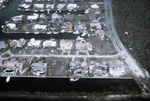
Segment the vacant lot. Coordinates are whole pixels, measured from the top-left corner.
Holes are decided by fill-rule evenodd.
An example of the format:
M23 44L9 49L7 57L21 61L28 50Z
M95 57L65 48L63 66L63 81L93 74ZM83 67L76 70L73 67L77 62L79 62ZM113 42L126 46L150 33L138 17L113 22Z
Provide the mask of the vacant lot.
M125 46L138 62L140 62L141 65L150 72L150 34L150 27L149 29L150 23L150 19L149 21L150 15L150 0L112 0L113 10L115 25L116 28L119 36L121 40ZM129 33L124 33L127 32Z

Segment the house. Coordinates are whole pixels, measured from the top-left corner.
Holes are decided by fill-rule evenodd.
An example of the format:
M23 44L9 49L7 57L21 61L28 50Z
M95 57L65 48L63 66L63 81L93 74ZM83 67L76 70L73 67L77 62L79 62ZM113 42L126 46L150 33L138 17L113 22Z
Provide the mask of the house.
M76 49L79 50L84 50L84 45L85 41L80 42L82 41L77 41L76 44Z
M78 65L73 61L72 60L69 64L70 67L76 67Z
M71 72L73 76L81 76L81 77L86 75L88 72L88 65L86 61L81 62L79 61L70 61L69 65L70 69L70 73Z
M77 32L81 33L87 28L85 24L75 24L74 26L74 30Z
M71 31L73 26L72 24L68 23L64 23L61 27L61 32Z
M0 55L0 67L2 67L2 57Z
M92 48L92 44L89 42L84 41L86 40L78 40L76 43L76 49L82 52L90 51L94 50Z
M57 31L58 33L59 27L60 25L57 23L51 23L49 27L51 31Z
M73 21L75 17L75 15L73 14L66 14L68 15L64 15L64 19L68 21Z
M96 30L94 34L92 34L93 37L97 37L103 40L105 36L105 32L102 30Z
M41 46L40 43L41 45L41 40L35 40L33 37L28 44L29 48L30 46L33 47L37 47L37 48Z
M60 48L63 50L71 50L73 45L73 42L64 40L61 40L60 43Z
M4 48L6 48L6 46L5 41L0 41L0 50Z
M16 28L16 24L14 23L8 23L7 25L6 23L6 27L7 27L11 30L15 30Z
M78 24L77 26L77 23L74 27L75 30L83 30L87 28L85 24Z
M26 3L22 4L21 3L20 7L26 9L27 9L32 5L28 4L24 4Z
M92 62L89 66L89 73L95 74L94 75L95 77L99 76L103 76L107 74L108 74L107 71L108 67L105 65L98 62Z
M70 61L69 66L71 71L73 71L80 68L79 64L75 61Z
M24 38L22 38L18 40L11 40L9 44L11 48L12 47L23 47L25 45L26 41Z
M53 9L54 9L55 4L46 4L46 9L50 9L48 10Z
M114 76L115 77L119 77L125 74L125 66L123 66L124 63L123 62L119 60L116 60L110 63L109 64L109 71L110 75Z
M61 2L66 2L71 0L58 0Z
M13 61L9 60L11 61L7 60L9 61L4 61L3 66L2 67L9 70L15 70L16 69L15 65L16 67L15 62L16 61Z
M87 51L92 51L93 49L92 48L92 44L90 42L86 42L85 49L89 50Z
M18 15L20 16L16 16L12 17L12 20L15 22L21 21L23 17L23 15Z
M31 3L33 1L31 0L25 0L25 2L27 2Z
M79 14L75 16L76 21L79 22L88 22L89 21L89 17L86 15L85 15L81 14L83 15Z
M94 4L90 6L92 7L90 8L94 9L98 9L100 7L96 4Z
M91 31L95 29L101 29L102 28L100 23L96 22L98 23L90 23L90 25Z
M2 66L4 70L3 76L4 75L16 75L17 70L19 70L19 72L21 72L23 67L23 63L20 63L14 59L10 59L12 60L3 61L5 62L2 64Z
M14 47L16 45L16 41L18 40L11 40L9 44L11 46L9 47Z
M81 64L81 68L86 68L87 66L87 62L82 62Z
M43 9L44 8L44 4L34 4L34 8L41 9Z
M105 65L97 63L95 63L94 71L94 75L97 76L102 76L106 75L107 71L107 68L109 68Z
M37 63L32 63L31 67L35 72L39 71L43 71L46 70L47 64L48 63L42 63L44 62L40 61Z
M76 65L78 66L70 67L70 69L73 73L74 76L81 76L81 77L87 74L88 73L87 62L83 61L85 62L81 62L83 63ZM73 66L73 61L72 64Z
M42 63L44 62L40 61L37 63L32 63L31 68L32 68L31 72L36 75L39 76L41 74L45 74L47 66L47 63Z
M91 65L93 64L89 65L89 73L93 73L94 71L95 65Z
M71 30L72 30L73 25L68 23L63 24L65 25L64 28L64 29Z
M6 1L4 0L0 0L0 4L4 3Z
M99 16L99 14L98 14L94 12L94 13L89 14L89 18L92 20L94 20L98 18Z
M100 67L96 67L94 72L94 76L102 76L102 68Z
M67 5L67 10L71 11L72 10L77 8L78 7L77 4L73 4L73 2L71 5L71 3Z
M48 16L46 15L47 14L41 13L39 17L42 21L43 18L43 20L47 19Z
M52 19L60 19L61 17L59 14L55 13L52 14Z
M33 20L37 20L39 16L40 15L35 13L32 15L27 16L27 19L32 21Z
M19 45L17 46L24 46L26 42L27 41L23 38L22 37L19 41L18 39Z
M80 64L80 68L81 68L84 75L88 73L88 63L85 61Z
M73 71L73 75L76 76L78 76L82 77L84 74L82 70L83 69L77 69Z
M58 4L57 7L58 10L60 10L64 8L66 4Z
M11 46L9 47L13 47L16 46L17 42L17 40L11 40L9 44Z
M52 40L47 40L43 42L43 48L48 47L56 47L57 43L56 41Z
M33 26L33 30L36 31L46 31L47 29L47 25L44 25L36 24Z
M125 74L125 68L123 67L118 67L112 66L114 67L110 67L109 70L110 75L114 76L115 77L119 77Z

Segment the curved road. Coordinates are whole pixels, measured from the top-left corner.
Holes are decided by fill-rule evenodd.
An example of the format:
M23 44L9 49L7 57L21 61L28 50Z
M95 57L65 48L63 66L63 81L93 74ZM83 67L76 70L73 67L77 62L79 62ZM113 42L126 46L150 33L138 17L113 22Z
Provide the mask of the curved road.
M117 47L119 53L124 55L125 59L125 62L128 64L129 68L132 72L135 79L135 80L139 86L143 91L143 92L147 91L150 92L150 89L148 85L147 87L147 83L149 83L149 81L143 82L141 81L147 78L142 69L138 66L136 62L130 55L126 50L118 37L118 36L115 29L113 21L113 15L112 11L111 0L105 0L105 5L106 19L108 24L107 25L108 29L112 32L111 39L115 47Z

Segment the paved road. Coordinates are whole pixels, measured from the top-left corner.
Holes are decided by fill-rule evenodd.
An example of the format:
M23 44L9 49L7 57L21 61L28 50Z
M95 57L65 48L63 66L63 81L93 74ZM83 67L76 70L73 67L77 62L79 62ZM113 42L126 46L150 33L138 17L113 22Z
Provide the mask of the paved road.
M5 54L6 53L10 55L10 56L6 58L2 58L1 60L6 60L13 57L21 57L19 58L23 57L27 58L28 57L43 57L48 58L52 57L63 58L84 58L82 57L87 58L119 58L120 54L110 55L52 55L54 54L48 55L15 55L13 54L9 51L6 52L2 54Z
M138 64L136 64L134 59L129 55L119 39L114 26L113 20L113 16L111 4L111 0L105 0L105 5L106 17L108 25L109 30L112 31L111 37L110 37L115 47L117 47L117 49L120 54L124 54L125 58L126 56L126 61L128 64L131 70L138 76L144 77L143 71L139 68L140 67L136 65ZM131 66L130 67L131 63L135 65L134 67L136 67L136 69L132 67L133 65ZM109 13L108 11L109 9ZM111 30L110 28L111 26Z

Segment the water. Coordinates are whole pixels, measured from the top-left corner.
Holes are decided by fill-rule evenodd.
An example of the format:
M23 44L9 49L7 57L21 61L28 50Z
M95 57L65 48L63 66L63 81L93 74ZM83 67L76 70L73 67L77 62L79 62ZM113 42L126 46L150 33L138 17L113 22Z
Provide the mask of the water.
M25 91L34 92L38 91L43 92L62 92L64 91L69 92L73 91L80 92L94 92L113 91L123 91L124 93L137 91L140 92L142 92L141 91L138 86L134 81L133 79L124 80L118 79L80 79L79 81L75 82L70 82L69 79L65 79L53 78L49 79L45 78L12 78L11 77L10 82L6 83L6 78L0 78L0 91ZM35 37L33 38L40 39L44 39L57 38L55 39L63 38L70 39L78 37L76 36L78 35L68 34L50 35L43 34L35 35L33 34L27 35L19 33L20 34L6 34L2 32L2 28L0 28L0 39L17 39L22 38L29 39ZM18 4L20 4L22 0L9 0L8 4L7 2L6 8L2 9L0 15L0 26L5 25L5 21L8 21L10 17L17 15L24 14L31 14L34 12L27 12L17 11Z
M135 91L140 92L140 90L136 83L135 83L133 79L97 79L80 79L79 81L75 82L70 82L70 80L69 79L55 78L26 78L16 78L12 77L8 83L6 82L6 78L0 78L1 83L0 84L0 91L20 91L37 92L64 92L62 91L69 92L73 91L80 92L95 92L112 91L118 91L126 93L133 92Z

